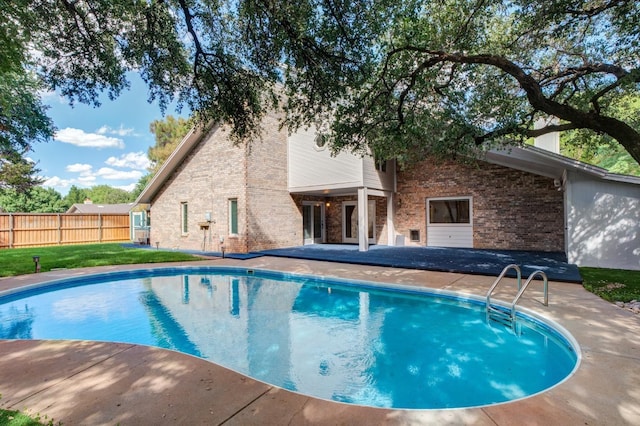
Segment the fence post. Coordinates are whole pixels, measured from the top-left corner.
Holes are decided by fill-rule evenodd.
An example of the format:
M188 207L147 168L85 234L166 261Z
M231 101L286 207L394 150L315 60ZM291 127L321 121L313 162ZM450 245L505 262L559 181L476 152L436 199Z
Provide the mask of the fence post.
M98 239L100 243L102 243L103 235L102 220L102 216L99 212L98 217L98 233L99 231Z
M62 222L61 217L62 217L60 213L57 214L58 222L58 245L62 245Z
M9 213L9 247L13 249L14 243L14 218L13 214Z

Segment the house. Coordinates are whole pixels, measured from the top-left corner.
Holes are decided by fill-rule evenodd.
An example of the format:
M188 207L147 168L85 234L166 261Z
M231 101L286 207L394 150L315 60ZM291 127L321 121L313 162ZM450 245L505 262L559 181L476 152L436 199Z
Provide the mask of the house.
M516 147L488 152L484 159L467 164L426 160L406 169L400 169L394 161L377 161L372 157L343 152L333 156L313 129L303 130L291 135L279 127L278 115L272 114L264 119L262 138L247 144L231 144L226 126L218 125L191 130L138 198L137 203L148 203L153 221L150 231L151 244L172 248L236 252L247 252L306 244L333 243L356 243L363 252L372 244L437 246L566 252L570 262L585 266L640 269L640 178L611 174L602 169L579 162L538 147Z
M86 199L83 203L78 203L74 204L67 210L67 214L107 215L129 215L130 239L135 242L149 245L149 227L146 206L133 203L101 204L94 204L90 199Z
M134 203L106 204L94 204L88 198L84 203L77 203L72 205L65 213L84 214L128 214L135 205Z

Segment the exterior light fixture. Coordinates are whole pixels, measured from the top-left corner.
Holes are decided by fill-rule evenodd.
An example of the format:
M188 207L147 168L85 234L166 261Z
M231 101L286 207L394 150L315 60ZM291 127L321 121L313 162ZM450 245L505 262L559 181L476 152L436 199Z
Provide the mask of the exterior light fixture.
M35 267L35 273L41 272L40 271L41 267L40 266L40 256L34 256L32 257Z

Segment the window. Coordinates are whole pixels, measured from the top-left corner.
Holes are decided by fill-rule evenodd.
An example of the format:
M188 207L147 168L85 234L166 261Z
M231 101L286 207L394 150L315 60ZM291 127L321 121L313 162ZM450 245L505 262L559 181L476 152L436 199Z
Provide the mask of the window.
M382 157L376 156L374 159L376 167L376 171L377 170L380 172L386 172L387 168L387 160L383 159Z
M470 224L470 198L465 198L463 199L449 199L429 200L429 224Z
M326 137L322 134L317 134L314 139L314 146L316 150L320 151L325 149L326 147L326 141L327 143Z
M188 203L186 202L182 202L181 205L181 231L183 235L184 235L188 233Z
M229 199L229 234L233 235L238 234L238 204L237 199Z

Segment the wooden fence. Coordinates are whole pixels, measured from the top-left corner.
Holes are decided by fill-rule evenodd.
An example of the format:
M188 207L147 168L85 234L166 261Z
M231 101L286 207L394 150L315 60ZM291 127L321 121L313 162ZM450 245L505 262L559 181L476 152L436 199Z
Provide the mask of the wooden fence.
M12 248L91 243L130 241L130 219L129 214L54 214L12 213L0 214L0 248Z

